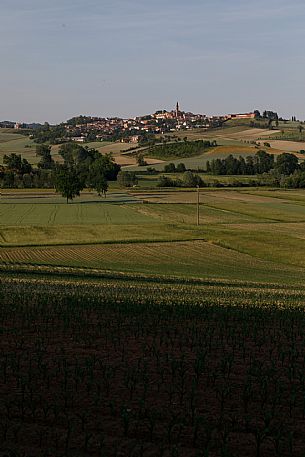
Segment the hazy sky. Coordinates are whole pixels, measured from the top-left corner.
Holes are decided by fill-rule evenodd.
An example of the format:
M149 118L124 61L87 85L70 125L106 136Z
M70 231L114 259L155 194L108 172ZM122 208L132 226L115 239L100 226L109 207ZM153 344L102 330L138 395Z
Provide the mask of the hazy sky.
M304 88L305 80L305 60L304 56L305 38L305 0L61 0L60 0L0 0L0 120L39 121L59 122L79 114L132 116L153 112L157 109L172 109L178 99L183 110L210 114L236 112L267 108L276 110L282 115L305 118Z

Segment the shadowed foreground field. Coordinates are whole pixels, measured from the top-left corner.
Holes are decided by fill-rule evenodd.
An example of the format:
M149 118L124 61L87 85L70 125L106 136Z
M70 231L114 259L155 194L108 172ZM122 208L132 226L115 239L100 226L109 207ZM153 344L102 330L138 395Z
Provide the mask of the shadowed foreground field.
M305 289L305 197L302 191L287 192L249 189L229 191L202 190L199 228L196 224L195 192L153 192L141 194L132 193L130 203L117 204L85 202L68 206L52 201L52 195L41 203L13 198L1 206L0 291L0 454L18 457L271 457L303 457L305 453L304 433L305 419L305 323L304 319Z
M90 456L195 457L247 456L252 457L303 457L305 452L304 436L305 414L304 313L305 291L303 287L275 286L250 282L190 281L180 279L103 273L66 272L44 271L39 275L37 269L27 276L19 271L18 278L8 271L0 273L0 390L0 451L4 455L32 457Z

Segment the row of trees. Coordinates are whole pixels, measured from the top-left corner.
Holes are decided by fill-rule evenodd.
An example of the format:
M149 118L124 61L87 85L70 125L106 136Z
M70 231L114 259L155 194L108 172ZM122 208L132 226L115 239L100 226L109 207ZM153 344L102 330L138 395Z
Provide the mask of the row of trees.
M241 155L238 159L232 155L230 155L224 159L213 159L210 163L208 160L206 165L207 169L207 172L216 175L254 175L267 173L274 169L280 174L287 176L291 174L300 167L297 157L294 154L284 153L278 156L275 161L275 156L264 151L259 151L253 156L249 156L244 159Z
M34 169L28 161L20 155L13 153L9 155L4 155L3 159L4 167L0 167L0 186L3 188L32 188L53 187L54 180L48 167L39 162L37 169Z
M37 155L40 159L37 169L33 168L26 159L22 158L21 155L12 154L5 156L3 161L5 166L0 169L0 182L2 187L54 187L68 200L72 199L79 194L82 189L86 187L96 190L99 195L106 195L108 188L108 181L116 180L117 176L120 171L120 166L116 164L110 154L102 155L95 149L84 147L74 143L66 143L59 148L59 155L63 158L63 163L55 163L51 155L51 150L49 146L45 145L41 145L37 146Z
M191 188L199 186L197 187L205 187L206 185L202 179L198 174L195 174L190 171L185 171L182 176L182 179L173 179L167 176L161 175L159 178L158 183L158 187L184 187Z
M179 163L177 166L173 163L169 163L164 166L164 172L167 173L173 173L177 172L178 173L182 173L186 171L186 168L184 163Z

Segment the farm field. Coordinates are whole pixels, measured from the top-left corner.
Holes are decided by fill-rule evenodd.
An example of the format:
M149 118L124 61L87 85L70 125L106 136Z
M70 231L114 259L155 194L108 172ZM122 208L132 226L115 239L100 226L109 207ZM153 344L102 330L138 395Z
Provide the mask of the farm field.
M290 287L248 282L186 280L160 277L96 273L91 276L81 271L73 279L73 271L65 276L49 269L49 273L13 276L9 271L0 273L0 357L2 369L0 373L0 434L1 438L0 451L6 455L47 456L106 456L195 457L200 456L303 457L305 450L303 435L304 423L304 313L305 291L303 285Z
M125 194L114 193L108 198L118 198L117 204L97 200L85 194L82 202L66 205L52 195L45 195L42 202L30 193L28 199L19 195L8 197L0 208L0 261L5 264L66 265L70 266L151 273L159 273L199 277L230 278L236 280L244 278L277 282L286 281L292 283L304 277L305 259L305 195L303 191L287 191L259 189L225 190L202 189L200 193L200 226L196 226L196 191L131 191Z
M278 140L270 140L269 142L272 147L280 150L284 152L298 153L301 149L305 150L305 142L301 142ZM302 154L297 154L295 155L301 159L304 159L304 155Z
M24 226L28 225L32 226L73 225L117 224L139 224L152 222L150 218L144 215L139 214L128 207L107 203L101 203L93 202L91 203L76 203L68 205L61 203L18 203L14 204L10 203L2 203L0 209L0 225L19 226Z
M251 128L247 125L243 126L237 126L226 124L223 128L218 128L209 130L199 129L190 130L190 131L177 132L177 136L181 138L187 136L188 140L193 140L197 139L206 138L208 139L212 137L216 139L220 145L222 145L222 141L226 142L234 142L235 140L235 145L242 145L246 141L257 140L260 138L269 137L276 134L280 134L280 130L271 130L267 129Z
M221 278L231 280L265 281L267 276L269 282L280 283L298 283L305 278L305 271L301 268L292 266L276 264L267 260L263 260L201 240L197 241L176 241L129 243L117 243L113 242L108 244L68 246L28 247L9 248L0 250L1 264L10 265L39 265L70 266L74 268L79 268L85 266L90 269L100 269L110 271L116 271L166 275L174 275L182 277L215 278ZM166 234L168 239L170 234L167 230Z
M29 160L30 163L34 164L38 162L38 158L36 156L36 146L32 140L27 137L20 134L13 133L7 132L2 132L0 128L0 164L2 164L4 155L13 153L20 154Z
M263 189L221 189L205 188L200 191L200 227L196 225L196 192L192 190L169 191L133 189L125 192L112 190L106 200L87 192L68 205L52 191L7 191L0 197L0 453L10 456L85 457L138 457L233 457L303 457L305 453L303 434L305 419L304 343L305 263L305 192Z

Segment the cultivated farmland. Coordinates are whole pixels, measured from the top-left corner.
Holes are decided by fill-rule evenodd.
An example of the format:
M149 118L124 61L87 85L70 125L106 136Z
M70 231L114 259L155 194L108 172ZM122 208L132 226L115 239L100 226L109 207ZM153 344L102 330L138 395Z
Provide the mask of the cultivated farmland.
M149 217L134 211L125 205L119 205L107 203L100 203L94 202L85 204L81 203L75 203L67 205L60 203L20 203L2 203L0 209L0 225L19 226L42 226L65 225L73 225L120 224L137 224L148 223L151 221Z
M196 191L148 191L110 192L106 200L87 193L68 205L50 191L8 192L1 200L0 215L0 427L0 452L10 456L57 457L67 456L220 457L228 456L271 457L303 457L305 452L303 433L305 422L304 358L305 204L304 191L248 189L244 190L200 190L200 226L196 225Z
M1 441L0 450L8 455L53 456L109 456L194 457L199 456L302 457L305 451L303 436L304 422L304 307L305 292L303 287L276 286L249 282L201 281L183 281L171 278L102 274L94 277L80 271L81 281L70 270L68 280L63 272L39 277L37 270L27 277L20 272L16 280L8 270L1 273L0 354L1 368L0 427Z
M90 194L82 196L80 202L67 205L58 197L47 193L26 196L22 193L7 195L0 209L0 262L42 265L80 266L118 271L130 271L185 275L190 276L241 279L269 280L281 282L283 278L290 282L304 277L305 260L305 199L303 191L271 191L257 189L237 190L211 190L205 189L200 192L200 226L196 226L196 193L192 191L165 191L118 193L110 193L106 200Z

